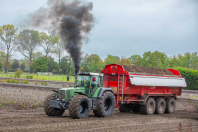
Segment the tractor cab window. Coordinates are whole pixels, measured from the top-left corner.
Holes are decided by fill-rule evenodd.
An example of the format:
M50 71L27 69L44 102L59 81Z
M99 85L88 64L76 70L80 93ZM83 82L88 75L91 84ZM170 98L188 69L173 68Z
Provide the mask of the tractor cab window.
M98 87L99 85L99 76L92 76L92 81L91 82L92 88L93 86Z
M92 78L88 75L78 75L76 83L77 88L78 87L84 87L85 86L86 87L90 85L90 78Z

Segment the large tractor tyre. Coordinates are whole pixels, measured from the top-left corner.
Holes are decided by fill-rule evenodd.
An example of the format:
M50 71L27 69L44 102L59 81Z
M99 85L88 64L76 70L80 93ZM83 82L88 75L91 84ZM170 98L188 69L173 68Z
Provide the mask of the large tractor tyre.
M156 100L156 104L155 113L158 114L163 114L165 111L166 107L166 103L164 99L162 98L157 98Z
M88 117L91 110L91 106L90 101L88 97L83 95L77 95L73 97L69 103L69 114L71 118L75 119L79 119L86 118Z
M140 112L140 107L138 106L133 106L132 108L132 112L136 113Z
M171 98L166 98L165 102L166 100L166 106L165 113L169 113L170 114L174 112L176 107L176 103L174 99L170 97Z
M147 100L146 105L140 107L140 110L142 114L145 114L150 115L154 113L155 111L155 105L156 107L155 100L151 97L150 96Z
M97 101L97 109L93 111L95 115L95 116L100 117L105 117L112 116L113 113L115 109L115 103L116 103L114 94L111 92L107 91L103 93L102 97L98 98Z
M119 111L122 112L131 112L132 111L132 107L131 106L126 104L122 104L121 106L120 104Z
M56 93L53 93L49 95L45 98L44 103L44 110L46 114L46 115L51 116L60 116L64 113L64 109L62 109L54 108L50 107L50 100L55 100L56 99L55 96Z

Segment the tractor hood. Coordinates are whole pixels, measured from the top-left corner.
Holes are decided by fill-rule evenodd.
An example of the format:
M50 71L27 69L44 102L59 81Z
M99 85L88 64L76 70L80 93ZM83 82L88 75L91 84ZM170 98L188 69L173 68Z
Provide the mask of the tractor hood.
M79 87L75 88L62 88L58 90L58 95L60 99L72 100L71 99L72 97L76 95L78 95L78 93L85 93L85 89L82 87Z

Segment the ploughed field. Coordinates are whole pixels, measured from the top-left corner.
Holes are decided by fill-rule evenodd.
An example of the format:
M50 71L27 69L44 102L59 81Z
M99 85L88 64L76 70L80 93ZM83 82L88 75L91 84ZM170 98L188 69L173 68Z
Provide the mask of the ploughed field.
M159 115L155 114L151 115L143 115L139 113L132 113L134 112L126 113L121 113L117 108L112 117L100 118L94 116L93 112L91 112L89 117L84 119L71 119L67 110L61 117L51 117L47 116L44 112L43 107L6 107L0 109L0 131L48 131L52 132L59 131L76 131L74 132L83 131L95 131L102 132L100 131L109 132L107 131L116 132L125 132L123 131L134 132L148 131L165 132L178 131L183 129L185 131L198 131L198 113L196 110L197 101L196 99L196 95L193 95L194 99L193 98L189 99L191 95L185 94L177 100L176 109L175 113L171 114L165 114Z

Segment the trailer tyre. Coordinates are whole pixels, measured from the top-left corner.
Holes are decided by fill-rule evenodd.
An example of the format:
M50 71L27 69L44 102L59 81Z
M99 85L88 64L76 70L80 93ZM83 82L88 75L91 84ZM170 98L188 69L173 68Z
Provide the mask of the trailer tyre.
M45 98L44 103L44 110L46 114L46 115L51 116L60 116L64 113L64 109L62 109L54 108L50 107L50 100L55 100L56 99L55 95L57 94L55 93L53 93L49 95Z
M155 112L155 108L156 104L155 106L155 100L151 97L150 96L147 100L147 101L146 105L140 107L140 110L142 114L146 114L150 115L154 113Z
M139 106L135 106L133 107L132 108L132 112L136 113L140 112L140 107Z
M103 93L102 97L98 98L97 101L97 109L93 111L95 115L95 116L100 117L105 117L112 116L113 113L115 109L115 97L113 93L109 91L107 91Z
M170 114L174 112L175 111L176 103L174 99L170 97L171 98L166 98L166 108L165 113L169 113Z
M91 106L90 101L88 97L83 95L77 95L73 97L69 103L69 113L70 117L74 119L78 119L87 118L89 115L91 108Z
M158 114L163 114L166 108L166 103L164 99L162 98L157 98L156 103L155 113Z
M131 106L126 104L122 104L121 106L120 104L119 111L122 112L131 112L132 111L132 107Z

